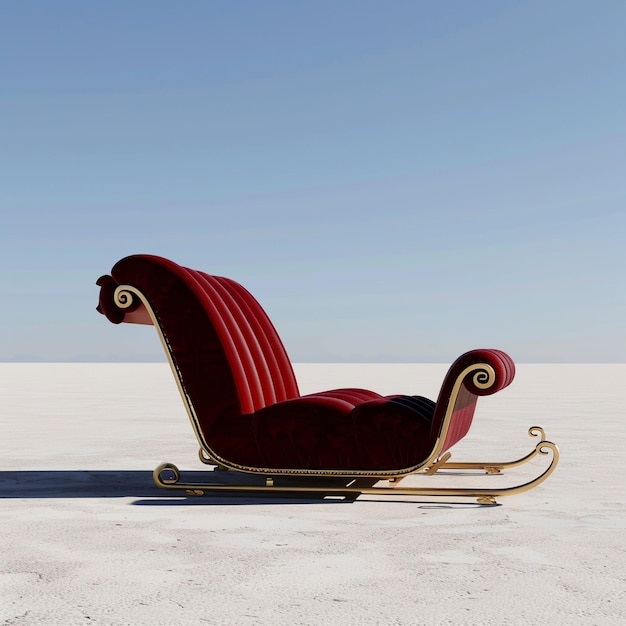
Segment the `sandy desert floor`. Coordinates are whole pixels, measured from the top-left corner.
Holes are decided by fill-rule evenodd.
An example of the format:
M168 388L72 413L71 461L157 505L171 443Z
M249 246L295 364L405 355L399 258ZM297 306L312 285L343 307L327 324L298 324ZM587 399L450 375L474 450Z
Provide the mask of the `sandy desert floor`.
M532 491L499 500L499 506L485 507L469 502L362 496L355 501L219 496L185 497L155 488L151 470L162 461L173 461L183 470L198 472L197 445L167 364L0 364L0 430L3 439L0 466L0 624L218 625L293 624L621 624L626 622L626 365L519 365L516 379L506 391L481 399L470 435L453 449L455 460L510 460L528 453L537 443L526 434L529 426L540 425L561 450L561 461L552 477ZM420 364L299 364L295 367L303 393L345 386L365 387L384 393L415 393L435 398L447 366ZM479 485L529 477L544 467L540 458L503 476L464 476L462 484ZM420 479L443 485L459 477L435 476Z

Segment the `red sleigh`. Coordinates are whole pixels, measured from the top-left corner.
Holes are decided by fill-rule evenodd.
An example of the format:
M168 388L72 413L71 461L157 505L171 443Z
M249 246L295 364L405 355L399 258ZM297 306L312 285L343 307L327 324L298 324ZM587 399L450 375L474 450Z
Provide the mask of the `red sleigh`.
M554 471L559 455L557 445L545 439L543 428L531 427L528 434L540 439L533 450L522 458L507 462L463 463L450 461L450 449L469 432L478 397L490 395L508 386L514 378L515 364L505 352L491 349L472 350L457 358L444 379L436 402L420 396L401 395L383 396L368 390L349 387L300 396L291 362L271 321L254 297L236 281L186 268L166 259L147 255L132 255L121 260L96 283L101 287L98 311L114 323L128 322L154 325L160 337L200 447L200 459L216 468L263 476L263 481L184 483L177 467L167 462L154 470L154 480L159 486L199 495L206 492L309 493L355 497L362 493L427 496L470 497L483 504L494 504L496 497L520 493L539 485ZM496 479L485 479L494 486L477 488L400 486L401 479L414 474L430 475L446 470L481 470L490 475L523 464L540 455L550 455L550 465L536 478L512 487L498 487Z

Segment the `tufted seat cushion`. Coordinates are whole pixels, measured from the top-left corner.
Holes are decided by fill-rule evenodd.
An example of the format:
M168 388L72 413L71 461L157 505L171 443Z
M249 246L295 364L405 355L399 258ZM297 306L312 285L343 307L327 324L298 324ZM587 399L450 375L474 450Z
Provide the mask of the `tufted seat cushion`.
M416 403L411 397L397 396L383 397L367 390L339 389L303 396L267 406L251 414L218 421L209 438L224 457L252 467L283 468L332 469L348 470L357 468L366 470L401 469L415 463L416 456L423 455L429 444L429 435L434 403L425 399ZM251 433L252 437L241 437L244 432Z

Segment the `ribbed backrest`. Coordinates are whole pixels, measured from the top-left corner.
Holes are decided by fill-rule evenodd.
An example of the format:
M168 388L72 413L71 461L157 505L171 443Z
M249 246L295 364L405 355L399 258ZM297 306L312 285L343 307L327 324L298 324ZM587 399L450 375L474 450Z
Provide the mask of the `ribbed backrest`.
M186 389L197 411L202 428L206 433L218 416L252 413L268 405L299 396L295 374L283 344L268 316L253 296L242 286L235 281L184 267L164 258L151 255L134 255L120 260L111 271L117 284L127 283L140 289L152 305Z
M268 316L257 301L242 285L228 278L210 275L199 271L188 270L204 290L211 304L210 314L227 356L238 390L242 413L252 413L264 407L299 395L295 374L283 344Z

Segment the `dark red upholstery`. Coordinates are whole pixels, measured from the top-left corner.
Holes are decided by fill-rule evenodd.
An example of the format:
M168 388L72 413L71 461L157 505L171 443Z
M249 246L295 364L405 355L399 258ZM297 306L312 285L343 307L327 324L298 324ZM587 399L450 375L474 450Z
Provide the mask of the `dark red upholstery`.
M123 259L114 266L110 275L97 280L101 288L98 310L114 323L129 322L150 323L150 318L139 301L126 309L119 309L112 298L117 285L130 285L138 289L148 300L166 340L185 392L192 402L203 438L214 453L229 463L251 467L282 469L399 470L419 464L429 455L438 436L455 380L467 366L477 362L490 363L496 373L496 383L486 392L471 386L471 379L466 380L454 408L453 419L444 443L447 449L464 436L470 427L477 396L494 392L510 383L515 369L510 358L498 350L482 350L466 353L453 364L443 384L437 403L417 396L382 396L375 392L361 389L341 389L301 396L289 358L273 325L259 304L247 290L232 280L189 269L159 256L135 255Z

